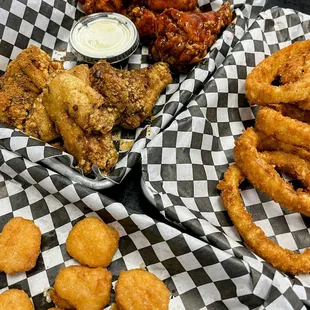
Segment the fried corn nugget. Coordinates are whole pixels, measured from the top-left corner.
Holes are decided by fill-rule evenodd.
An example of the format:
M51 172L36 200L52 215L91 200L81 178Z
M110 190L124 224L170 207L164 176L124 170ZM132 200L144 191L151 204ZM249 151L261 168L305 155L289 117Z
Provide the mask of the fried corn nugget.
M95 217L88 217L78 222L69 233L66 243L66 248L69 254L82 265L86 265L90 267L107 267L111 262L114 255L118 248L119 236L118 232L113 228L109 226L99 219Z
M153 274L147 271L140 269L134 269L127 271L121 271L120 275L116 284L116 304L119 310L129 310L133 309L146 310L167 310L169 306L170 295L169 291L163 282Z
M83 266L71 266L61 269L55 280L54 288L51 290L50 297L57 307L64 309L89 310L101 310L109 303L112 277L111 273L105 269L100 267L96 268L91 268Z
M30 299L26 293L22 290L14 289L10 289L0 294L0 310L34 310L34 307Z
M25 219L21 217L17 217L12 219L5 225L1 234L0 235L0 270L10 274L18 272L27 271L31 270L36 264L37 259L39 255L41 242L41 233L39 228L35 225L33 221Z

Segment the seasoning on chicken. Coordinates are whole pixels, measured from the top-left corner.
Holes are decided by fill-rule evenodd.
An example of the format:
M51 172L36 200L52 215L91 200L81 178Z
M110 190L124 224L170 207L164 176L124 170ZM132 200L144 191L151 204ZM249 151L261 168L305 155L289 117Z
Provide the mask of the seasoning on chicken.
M117 114L110 109L104 106L104 98L93 89L78 78L67 72L61 72L53 78L44 91L43 102L49 116L54 123L64 142L64 146L67 151L72 154L77 161L77 165L83 169L84 173L90 173L93 166L97 166L103 173L107 173L117 161L117 152L113 142L111 132L114 125Z
M62 68L62 65L58 62L53 62L47 54L39 48L35 46L30 46L19 54L8 66L0 84L0 121L9 125L16 127L21 130L25 130L25 123L30 111L33 107L35 101L42 91L45 85L49 75L53 72Z
M118 115L116 123L120 123L124 128L133 129L139 127L144 120L151 115L154 106L160 94L168 84L172 82L172 77L167 64L162 62L157 63L146 68L134 70L122 70L114 68L107 61L98 61L90 70L90 76L91 86L101 94L105 98L107 103L110 105L110 109L114 109Z

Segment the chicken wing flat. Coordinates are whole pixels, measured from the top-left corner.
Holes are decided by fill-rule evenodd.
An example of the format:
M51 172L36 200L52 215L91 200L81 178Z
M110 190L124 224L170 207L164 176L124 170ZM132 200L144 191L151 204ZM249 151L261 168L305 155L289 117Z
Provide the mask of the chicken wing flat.
M55 125L64 142L64 146L67 151L74 156L77 161L77 165L86 173L90 173L93 166L97 166L102 172L108 172L116 162L117 158L117 152L114 145L111 132L117 115L110 109L104 107L104 98L93 89L78 78L67 72L61 72L53 78L44 91L43 98L43 103L47 111L49 116Z
M189 11L194 10L197 6L198 1L196 0L177 0L179 1L173 0L133 0L132 3L136 4L134 5L144 6L152 10L157 11L162 11L166 9L167 8L174 8L183 11Z
M123 11L124 16L125 15L132 20L136 27L138 31L140 37L144 42L148 42L156 38L157 23L157 19L159 15L159 13L153 11L143 6L133 6L131 5Z
M144 120L151 115L154 106L160 94L168 84L172 82L172 77L167 64L159 62L146 68L134 70L122 70L114 68L107 62L103 60L96 63L90 70L90 79L92 87L100 93L113 108L118 109L119 113L118 117L118 121L124 128L133 129L139 127ZM115 80L119 80L119 83L114 83Z
M123 5L123 1L121 0L80 0L81 3L86 14L90 14L98 12L120 12L121 9Z
M62 65L58 62L53 62L47 54L39 48L35 46L30 46L30 47L21 52L8 66L0 84L0 121L15 127L21 130L25 130L25 123L29 113L34 103L45 85L50 73L62 68Z
M41 93L36 99L30 111L25 123L25 133L29 135L40 139L46 142L50 142L55 139L59 137L59 133L57 132L56 128L47 111L42 101L43 93ZM89 85L89 71L88 66L83 64L74 67L67 71L68 73L72 74L82 80L85 84ZM54 74L50 75L50 79L53 79Z
M157 29L156 38L151 44L150 49L152 57L157 61L164 61L170 64L171 68L180 72L187 72L195 64L201 61L211 46L216 40L217 36L222 29L232 22L232 12L228 1L216 12L212 11L208 12L183 12L172 8L164 10L157 19Z

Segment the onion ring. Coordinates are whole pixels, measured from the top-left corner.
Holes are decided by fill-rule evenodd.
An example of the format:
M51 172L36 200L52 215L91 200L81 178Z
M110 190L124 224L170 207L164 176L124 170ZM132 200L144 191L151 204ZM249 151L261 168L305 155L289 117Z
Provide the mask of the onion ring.
M310 152L305 149L301 147L294 146L292 145L268 136L262 132L258 131L256 131L257 134L259 138L258 147L258 151L282 151L287 153L291 153L307 161L310 161Z
M224 179L219 182L217 188L222 191L221 194L225 208L239 233L247 245L259 256L279 270L293 274L310 273L310 249L306 249L304 253L295 253L278 245L267 237L261 228L254 224L252 217L245 209L240 195L239 186L245 178L240 169L235 163L229 167L224 176Z
M259 105L265 105L277 103L288 103L293 104L302 101L310 101L310 61L308 61L308 55L310 52L310 40L305 40L307 41L296 42L284 48L279 50L259 63L248 76L245 83L246 96L250 105L258 104ZM291 62L301 57L304 58L304 65L302 69L302 73L298 80L293 82L278 86L271 85L272 83L278 76L282 67L285 63Z
M309 150L310 144L310 125L283 115L279 112L272 109L268 107L262 107L257 114L255 126L258 130L263 132L267 135L272 137L276 139L296 146L303 147Z
M298 120L302 122L310 123L310 111L302 109L298 106L282 103L284 104L275 104L268 106L271 108L279 112L284 116L285 116ZM260 108L261 109L264 107Z
M257 149L259 142L259 137L253 128L250 128L245 131L236 142L234 150L235 159L237 164L255 188L259 189L271 198L286 208L294 212L298 212L307 216L310 216L310 194L300 189L296 190L278 174L274 167L275 163L269 164L265 157L260 154ZM291 154L286 154L286 165L291 172L291 174L297 177L299 181L306 186L309 182L310 172L309 163L295 155ZM280 169L284 167L283 163L279 167Z

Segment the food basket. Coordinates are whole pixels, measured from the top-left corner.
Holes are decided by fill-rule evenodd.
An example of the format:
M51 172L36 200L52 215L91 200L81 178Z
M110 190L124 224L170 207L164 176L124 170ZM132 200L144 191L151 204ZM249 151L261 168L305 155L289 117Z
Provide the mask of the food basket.
M310 39L310 16L291 9L273 7L260 13L256 19L241 36L213 75L198 94L164 131L152 140L142 152L142 188L147 197L166 218L194 236L229 254L237 261L246 266L252 281L251 291L253 304L251 306L256 309L303 309L310 304L309 275L290 276L278 271L253 253L243 242L224 208L217 185L222 178L229 165L235 161L233 151L235 142L246 128L254 126L257 106L250 106L245 97L245 79L254 67L267 56L293 42ZM310 246L309 221L307 217L288 211L254 188L250 183L244 182L240 189L245 207L252 216L255 224L262 228L269 238L285 248L302 252ZM239 281L239 277L244 277L244 271L235 269L233 274L221 273L222 263L214 262L214 274L221 274L218 281ZM219 304L226 304L226 300L245 300L249 297L247 289L236 284L230 296L226 296ZM236 24L236 30L239 26L240 19Z
M152 122L134 132L124 133L122 139L134 140L132 148L123 154L110 176L87 177L72 168L73 157L30 137L15 129L1 124L0 132L0 230L13 217L21 216L33 220L42 232L42 246L36 267L29 272L12 275L0 274L0 293L9 288L23 289L31 298L36 309L48 310L52 305L48 299L48 292L61 268L77 264L67 253L65 245L66 238L73 225L85 217L93 215L101 218L119 232L121 237L118 251L109 267L115 283L121 270L144 268L157 275L167 286L171 294L170 309L306 309L310 299L308 276L291 278L277 271L261 260L244 246L222 206L216 185L233 159L232 148L242 129L253 124L255 109L251 109L245 101L243 84L246 76L256 63L272 51L289 44L291 40L299 40L309 37L309 16L294 11L276 8L260 14L265 4L262 0L231 1L237 18L218 39L203 62L187 75L175 76L174 81L160 98L154 110L155 117ZM33 1L13 0L0 3L0 55L0 69L4 71L9 61L30 44L38 45L54 57L67 57L68 65L75 62L67 48L67 40L71 27L83 14L75 1ZM298 243L287 247L303 248L307 246L308 226L307 219L289 213L277 206L273 214L268 213L269 200L246 183L243 192L247 207L258 206L254 220L272 228L270 236L280 242L287 236ZM108 187L121 182L138 160L142 160L143 176L142 183L145 191L158 210L170 221L171 226L142 214L132 214L125 207L94 190ZM128 61L129 69L148 65L148 51L142 45ZM223 2L216 1L199 1L200 6L217 9ZM108 310L114 301L114 289L112 290ZM288 226L283 230L283 222L293 224Z
M172 121L182 108L186 106L192 96L198 93L217 67L223 60L234 43L232 34L234 30L229 26L219 37L204 61L187 74L173 74L173 81L162 93L155 106L151 120L144 122L137 130L116 130L114 134L114 141L119 153L119 158L114 168L108 175L104 175L95 168L92 175L84 175L80 170L75 168L74 158L69 154L26 135L15 129L1 124L0 144L11 151L16 152L33 162L43 163L52 169L85 186L96 189L104 189L120 183L129 172L134 165L140 161L142 149L160 132ZM1 22L0 71L4 72L10 60L14 59L22 50L33 44L38 46L56 60L64 60L64 67L69 68L78 63L68 44L70 31L74 24L85 15L77 1L29 1L25 3L21 1L10 0L0 5L2 17ZM134 69L146 67L152 62L148 54L147 46L140 45L131 57L126 62L122 62L119 66L123 68ZM242 19L253 18L262 7L260 0L249 7L245 0L232 3L236 16L244 10ZM199 1L199 6L206 10L217 10L223 2L218 0L212 1ZM247 15L252 10L252 17Z

